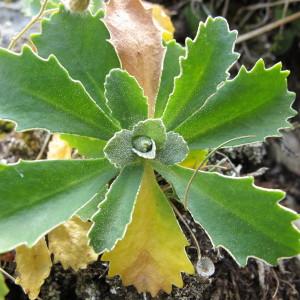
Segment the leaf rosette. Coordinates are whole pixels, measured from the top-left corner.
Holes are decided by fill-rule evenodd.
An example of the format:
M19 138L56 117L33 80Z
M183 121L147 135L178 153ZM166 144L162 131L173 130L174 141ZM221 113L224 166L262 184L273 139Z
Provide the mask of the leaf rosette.
M104 149L104 153L109 161L118 168L122 168L131 163L138 162L143 162L143 159L152 160L158 160L165 164L171 165L182 162L186 157L188 153L188 147L185 141L178 133L172 132L167 133L161 119L148 119L148 120L140 122L133 127L132 131L125 129L123 129L115 134L108 142Z
M267 69L260 59L250 71L243 67L235 78L229 79L229 70L239 56L233 50L237 32L229 30L226 19L209 17L205 23L200 23L195 40L187 39L185 48L174 41L166 42L165 53L160 40L157 46L155 59L164 58L160 65L151 60L148 74L130 63L122 45L114 43L124 28L113 27L116 17L113 10L119 5L123 7L119 22L132 5L136 5L132 18L138 24L152 26L144 38L153 41L153 21L138 1L110 1L105 19L108 29L101 19L105 14L101 11L96 14L71 14L62 7L50 19L42 21L42 33L31 37L38 51L34 53L29 47L24 47L20 55L0 48L0 118L16 122L16 130L45 129L52 133L58 133L85 158L78 160L24 161L11 165L0 165L0 252L6 252L20 245L33 246L43 236L75 215L93 222L89 235L91 245L97 253L105 253L102 258L111 263L110 276L120 274L125 285L134 284L140 292L149 291L154 297L160 289L170 293L172 284L182 287L181 272L193 273L195 269L183 249L189 244L177 221L170 202L157 183L154 170L171 184L180 202L184 201L186 188L195 171L180 164L192 150L213 149L230 140L225 146L237 146L262 140L268 136L280 135L278 129L291 126L286 120L294 114L291 105L296 95L287 90L287 71L281 71L281 63ZM254 186L252 177L234 178L212 172L199 171L191 184L187 206L193 217L206 231L215 247L221 246L227 249L240 265L245 265L249 256L257 257L273 265L279 258L293 256L300 252L299 233L292 225L298 216L277 203L285 197L282 191L264 189ZM134 50L132 26L129 50ZM163 65L160 81L154 76ZM133 18L136 12L145 14L144 18ZM111 44L109 30L113 38Z

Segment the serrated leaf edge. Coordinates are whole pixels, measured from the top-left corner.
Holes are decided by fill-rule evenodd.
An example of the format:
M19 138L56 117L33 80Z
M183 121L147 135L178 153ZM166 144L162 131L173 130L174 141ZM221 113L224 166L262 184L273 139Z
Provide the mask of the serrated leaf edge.
M183 143L186 147L188 151L186 152L185 156L182 160L175 163L175 164L179 164L184 161L187 157L190 151L188 144L182 136L178 133L174 131L170 131L165 134L168 136L168 134L176 135L181 139ZM155 159L168 166L174 164L167 164L161 161L159 157L161 152L162 153L165 149L165 147L159 151L156 158Z
M67 79L68 79L83 90L91 102L92 106L93 104L95 108L96 109L102 113L104 118L118 129L120 128L110 119L110 118L96 103L91 97L81 82L77 80L75 80L71 77L70 76L67 70L61 65L56 56L52 54L46 59L43 58L39 56L34 52L32 50L28 45L24 45L21 49L21 53L16 53L10 50L5 49L0 47L0 49L4 52L8 53L13 56L21 58L24 54L29 53L34 56L37 60L47 63L48 62L49 63L54 62L57 66L61 68L63 73L67 75ZM40 128L34 127L26 128L20 127L17 121L15 120L8 119L4 117L3 120L6 120L11 122L15 124L15 129L17 132L21 132L38 129L44 130L49 133L52 132L47 128ZM73 133L59 132L53 132L56 133L62 133L71 134ZM94 126L95 125L94 121L89 123ZM98 138L96 137L91 137L96 139ZM77 114L73 115L77 117Z
M269 137L282 137L282 133L281 130L291 128L292 124L288 120L298 114L297 112L292 106L296 96L295 92L289 91L287 85L287 78L291 72L288 70L282 70L282 64L283 63L279 62L268 68L266 68L264 60L261 57L254 65L253 67L248 70L243 64L238 73L235 77L231 79L227 79L224 81L217 87L216 92L207 98L202 107L197 110L183 122L177 126L174 130L175 131L177 130L191 118L199 112L211 99L226 83L230 83L236 81L241 74L251 74L263 67L263 70L267 72L271 72L277 69L280 70L279 73L281 76L285 76L286 84L286 96L292 97L294 98L289 106L289 110L291 115L284 119L287 126L285 127L280 127L276 130L278 134L268 135L264 137L263 142ZM255 141L247 142L242 142L233 146L229 143L222 148L231 147L238 147L247 144L252 144L258 142L262 142L260 139ZM241 140L247 139L247 137L241 137ZM192 146L189 148L194 149ZM193 142L189 143L193 145ZM249 136L248 138L252 137Z
M185 55L184 54L179 57L179 60L184 57L186 54L186 47L178 43L177 42L175 39L172 39L172 40L165 42L164 43L165 50L164 55L162 62L162 67L160 76L159 81L158 89L157 94L155 98L155 112L156 110L156 103L160 90L162 87L161 85L162 77L164 69L164 64L166 57L168 46L169 45L177 45L183 49L185 53ZM175 79L181 74L179 74L173 78L173 90L169 97L169 99L174 90L175 84ZM162 118L163 114L160 114L162 115L157 118ZM166 102L165 109L167 105L167 103Z
M105 112L102 109L96 102L90 94L86 89L82 82L79 80L73 79L70 75L68 70L62 65L57 57L53 54L49 55L47 59L40 57L37 52L36 56L42 60L46 60L47 62L51 56L55 57L58 64L67 72L68 76L71 80L75 82L79 82L89 97L96 105L105 115L108 119L118 126L119 124L117 121ZM48 24L51 24L51 19L56 16L63 11L67 13L71 14L71 12L67 10L63 4L59 4L58 7L58 11L57 11L52 14L51 14L50 18L43 18L40 23L41 23L41 31L38 33L34 33L30 35L30 39L33 43L34 45L34 39L39 37L42 36L44 30L44 26L48 26ZM108 34L110 37L110 33L103 19L104 15L105 14L103 9L99 9L97 13L93 14L89 9L85 14L90 14L90 17L94 19L98 19L104 26L105 27ZM109 38L105 40L109 43L110 43L114 50L119 62L119 63L121 67L120 59L118 54ZM103 93L105 100L106 98L104 89L103 88L102 95Z
M132 131L127 129L122 129L118 131L114 133L114 134L107 142L103 149L104 156L114 167L118 169L122 168L122 167L112 161L107 154L107 153L106 149L109 144L111 140L115 139L116 137L124 132L127 132L132 134ZM128 162L127 166L129 164Z
M236 36L232 46L232 54L235 54L237 57L236 61L237 60L239 59L240 55L239 53L234 51L237 38L238 32L237 30L230 30L229 25L226 19L222 17L218 16L219 17L213 17L209 16L206 20L205 22L200 21L198 28L195 38L192 40L191 38L187 37L185 41L185 54L184 56L180 56L179 60L180 66L180 73L176 76L174 77L174 81L173 90L168 99L163 113L161 117L163 120L168 105L170 100L172 97L175 91L176 87L176 82L182 77L183 73L183 61L185 61L188 59L190 47L194 45L197 39L201 32L202 27L206 27L207 26L209 22L214 22L220 20L221 20L225 21L227 28L228 33L232 35L234 34ZM235 63L234 61L227 69L226 71L227 79L230 75L229 71L231 68ZM184 123L187 119L186 120L177 125L177 127L172 129L172 131L175 131L180 125ZM205 104L207 100L203 103L203 104L196 112L202 108ZM212 95L216 93L217 89L216 91ZM211 96L207 97L210 98Z
M140 121L136 124L134 125L132 129L133 137L135 137L134 133L136 128L142 124L148 123L148 122L152 121L156 121L160 122L160 124L163 129L165 137L165 139L164 143L160 146L156 148L163 148L166 141L166 137L167 133L166 128L162 120L162 118L148 118L148 119ZM154 142L157 144L157 141Z
M98 196L96 192L90 199L75 211L74 212L69 218L61 222L50 228L45 232L37 237L32 243L28 243L27 241L20 242L19 244L15 244L14 246L9 249L5 248L4 252L1 252L0 248L0 253L5 253L11 251L20 246L25 246L30 248L37 244L37 242L50 232L61 225L62 225L74 216L89 202L95 197ZM0 172L3 165L4 167L11 166L15 166L19 165L23 162L31 164L35 164L39 162L41 162L39 160L33 161L20 160L15 163L12 163L8 165L0 163ZM52 162L55 161L60 161L58 162L67 161L71 161L69 160L51 160ZM89 161L96 160L104 160L102 159L84 159ZM21 176L21 172L20 174L16 168L16 172ZM41 160L41 161L45 161L46 160Z
M300 234L300 231L294 223L294 222L298 220L299 218L298 214L293 210L281 205L279 202L283 200L286 194L286 193L281 190L277 189L272 189L260 187L255 185L254 176L236 177L229 176L216 172L210 172L200 171L200 173L204 173L215 174L224 178L228 178L236 180L240 180L243 179L244 181L248 180L248 182L254 189L266 192L277 193L281 195L279 199L274 201L274 204L281 209L289 212L294 215L294 220L290 222L293 229ZM270 266L274 266L272 264L261 258L251 255L246 256L245 262L241 262L238 260L236 258L230 250L222 244L216 244L210 235L202 225L202 224L195 219L193 214L188 208L188 210L192 216L195 223L199 224L209 238L210 241L214 249L221 247L226 250L238 265L238 266L243 267L247 265L249 258L254 258L264 262L265 263ZM291 257L280 257L276 260L282 259L289 258ZM188 168L182 167L180 167L186 169ZM300 252L300 246L299 249ZM299 238L300 240L300 235Z
M147 109L149 109L148 99L149 98L145 95L144 90L133 75L129 74L126 70L119 68L114 68L112 69L111 69L107 75L106 74L104 85L104 95L106 102L106 104L111 114L110 113L111 118L112 118L118 122L119 126L120 126L119 120L118 120L112 116L113 111L112 110L109 105L109 101L107 97L107 81L111 74L117 71L121 72L124 74L129 75L127 76L134 80L136 84L139 88L142 93L143 99L144 101L145 99L145 104L147 105Z
M136 205L137 199L140 192L143 175L141 177L140 183L135 197L130 215L129 222L125 225L122 236L116 239L111 249L106 248L101 250L100 252L96 251L93 246L91 242L90 234L93 229L95 225L94 218L101 210L101 205L108 201L107 198L108 194L112 187L115 183L117 179L121 174L121 172L115 179L114 181L108 189L105 195L105 197L103 201L98 205L98 210L91 218L92 221L92 225L89 231L88 232L88 237L89 237L88 241L88 245L90 245L98 255L105 253L103 252L111 251L113 250L118 242L119 241L123 239L127 231L128 226L131 224L133 217L134 210ZM124 169L123 167L122 171Z

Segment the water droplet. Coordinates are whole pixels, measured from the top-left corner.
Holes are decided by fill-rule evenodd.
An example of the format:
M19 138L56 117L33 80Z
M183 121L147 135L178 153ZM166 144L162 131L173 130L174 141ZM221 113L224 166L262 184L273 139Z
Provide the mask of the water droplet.
M149 152L152 150L153 144L152 139L146 136L138 136L134 138L132 142L134 148L140 152L145 153Z

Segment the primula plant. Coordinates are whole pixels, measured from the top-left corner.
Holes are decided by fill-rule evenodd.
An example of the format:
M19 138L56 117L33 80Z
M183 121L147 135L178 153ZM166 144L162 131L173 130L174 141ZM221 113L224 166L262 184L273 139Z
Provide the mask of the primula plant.
M198 32L194 40L188 38L184 48L173 40L163 44L160 32L153 23L151 13L137 0L111 0L106 8L106 12L75 14L60 6L58 11L42 22L42 33L32 36L32 47L24 46L20 54L0 49L0 118L15 122L17 131L43 129L58 134L81 154L82 159L26 161L0 166L0 254L16 248L26 253L32 248L39 254L50 258L49 251L65 242L67 235L53 246L51 235L72 218L72 226L85 221L89 242L94 252L89 255L103 254L100 259L109 263L109 276L120 275L124 285L134 285L139 292L150 292L153 297L161 290L170 293L172 285L183 287L181 272L194 274L194 266L184 250L189 244L176 219L176 206L189 211L195 222L199 223L209 236L214 247L224 247L240 265L245 266L249 257L257 257L270 264L276 264L279 258L294 256L300 252L299 233L293 225L298 216L277 203L284 198L284 192L256 187L252 177L234 178L201 168L202 164L194 169L186 167L186 158L202 150L213 151L222 147L232 147L264 140L265 137L280 135L278 129L290 126L286 119L294 115L291 105L296 95L287 90L288 71L282 71L280 63L268 69L261 59L249 71L243 66L234 78L229 78L229 70L239 57L233 50L237 32L229 30L226 19L208 17L205 23L200 23ZM173 188L172 197L166 196L157 181L157 175ZM49 233L48 246L42 237ZM198 265L201 270L202 259Z

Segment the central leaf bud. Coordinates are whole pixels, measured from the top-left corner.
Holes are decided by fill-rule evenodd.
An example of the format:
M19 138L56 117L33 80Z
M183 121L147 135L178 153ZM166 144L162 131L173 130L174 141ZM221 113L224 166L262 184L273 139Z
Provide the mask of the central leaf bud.
M154 141L154 140L147 136L143 136L139 135L132 139L132 147L133 145L132 151L139 156L143 158L150 159L154 159L156 155L156 145Z
M144 153L150 152L151 151L153 147L153 143L152 139L146 136L138 136L134 138L132 142L134 148L138 151Z
M122 168L133 162L141 163L143 161L139 158L150 160L157 160L166 165L173 165L182 161L186 158L189 150L187 144L181 135L175 132L166 132L166 129L161 119L149 119L138 122L131 130L123 129L118 132L109 140L104 149L105 157L118 168Z

